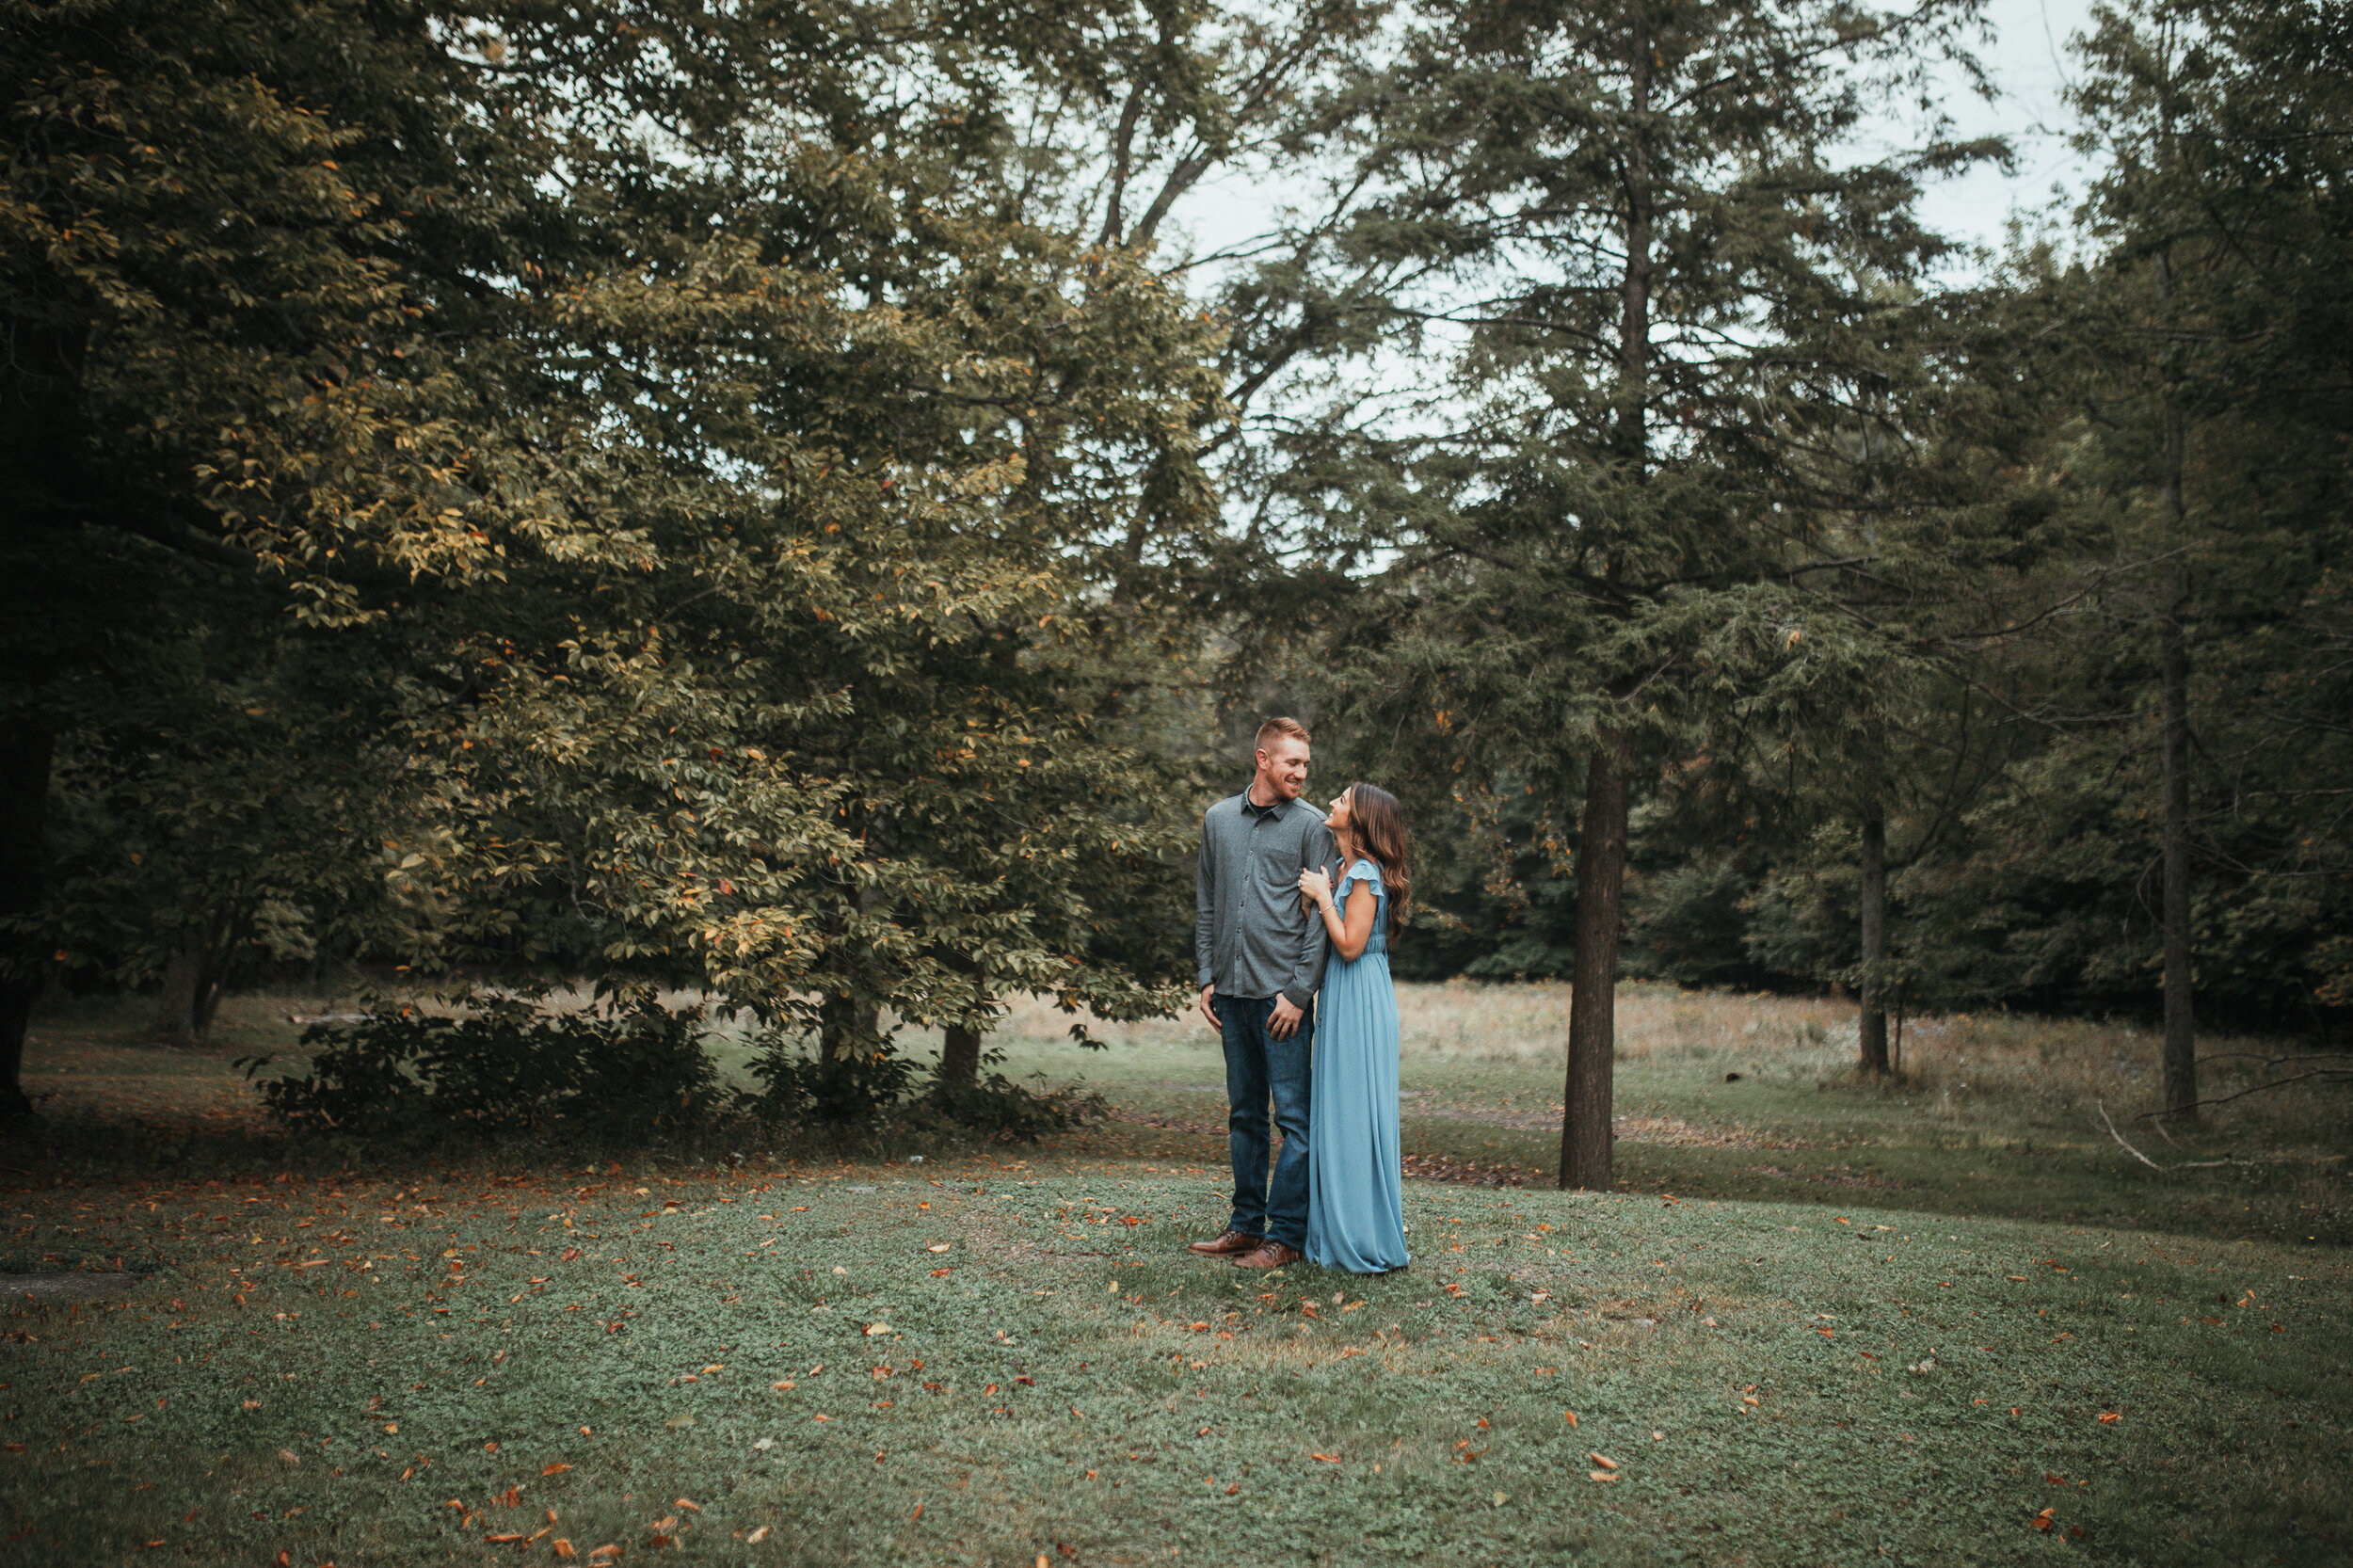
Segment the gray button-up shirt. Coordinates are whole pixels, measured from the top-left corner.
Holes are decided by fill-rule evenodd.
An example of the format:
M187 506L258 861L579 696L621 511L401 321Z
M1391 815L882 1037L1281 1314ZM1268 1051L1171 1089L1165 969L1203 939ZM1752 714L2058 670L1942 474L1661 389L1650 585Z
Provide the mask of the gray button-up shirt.
M1240 999L1262 999L1280 994L1304 1010L1311 1003L1322 979L1327 939L1321 916L1305 905L1297 883L1302 869L1328 867L1336 856L1335 842L1321 811L1302 799L1256 808L1245 792L1212 805L1206 813L1196 875L1196 952L1199 984Z

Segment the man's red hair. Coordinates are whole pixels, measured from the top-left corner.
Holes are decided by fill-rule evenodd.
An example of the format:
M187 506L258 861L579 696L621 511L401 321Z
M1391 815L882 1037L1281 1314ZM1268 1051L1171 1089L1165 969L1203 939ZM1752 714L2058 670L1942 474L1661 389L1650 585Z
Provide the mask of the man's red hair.
M1254 750L1265 750L1270 748L1277 737L1294 738L1305 744L1311 744L1311 737L1308 730L1295 719L1286 716L1277 716L1267 719L1257 730L1254 744Z

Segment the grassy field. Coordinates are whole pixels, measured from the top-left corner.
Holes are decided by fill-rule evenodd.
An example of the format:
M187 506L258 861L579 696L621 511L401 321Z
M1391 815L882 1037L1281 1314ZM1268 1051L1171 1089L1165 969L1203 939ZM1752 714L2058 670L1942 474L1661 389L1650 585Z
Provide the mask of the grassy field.
M748 1150L739 1168L671 1156L511 1156L377 1168L364 1153L286 1149L254 1123L231 1055L290 1043L283 998L240 1000L212 1050L167 1053L128 1042L123 1013L97 1008L41 1019L27 1077L50 1126L5 1149L9 1271L133 1270L127 1295L10 1307L0 1483L8 1561L370 1563L633 1560L658 1553L757 1563L1986 1562L2340 1563L2353 1559L2353 1283L2344 1249L2344 1099L2250 1099L2177 1149L2141 1128L2125 1134L2164 1165L2234 1156L2233 1165L2158 1173L2126 1156L2091 1113L2144 1109L2154 1043L2119 1031L1997 1017L1908 1029L1905 1080L1881 1091L1844 1074L1852 1018L1833 1004L1627 991L1617 1194L1548 1190L1561 993L1425 986L1405 994L1409 1156L1455 1180L1407 1183L1414 1268L1375 1281L1294 1269L1246 1279L1180 1250L1224 1219L1218 1057L1205 1032L1178 1024L1118 1031L1110 1052L1075 1061L1050 1012L1009 1020L1014 1068L1087 1076L1118 1116L1035 1149Z

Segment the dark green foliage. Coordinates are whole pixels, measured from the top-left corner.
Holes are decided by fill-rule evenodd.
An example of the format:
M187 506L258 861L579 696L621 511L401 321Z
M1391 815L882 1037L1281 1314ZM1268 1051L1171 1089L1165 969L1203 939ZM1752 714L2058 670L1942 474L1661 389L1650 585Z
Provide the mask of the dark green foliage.
M760 1122L835 1134L873 1129L961 1129L988 1141L1034 1142L1044 1134L1065 1129L1102 1111L1100 1096L1083 1095L1074 1086L1030 1088L986 1069L965 1080L924 1066L888 1047L858 1053L825 1056L808 1049L807 1040L771 1030L764 1037L750 1069L765 1087L738 1102L745 1114ZM981 1057L980 1067L992 1070L1004 1060L1001 1051L988 1051Z
M838 1129L869 1120L907 1098L918 1079L918 1064L896 1051L885 1048L824 1057L808 1052L804 1042L770 1034L751 1069L765 1087L751 1104L755 1114L773 1121Z
M1620 968L1630 976L1666 980L1688 987L1756 984L1788 976L1813 976L1816 968L1810 961L1790 962L1797 955L1760 951L1754 904L1759 893L1755 879L1732 857L1697 859L1638 879L1630 893L1626 941Z
M1415 902L1407 930L1391 945L1392 969L1402 980L1443 980L1462 976L1491 981L1566 978L1574 950L1575 886L1562 863L1559 829L1540 815L1529 791L1505 788L1491 797L1439 797L1417 808L1414 828Z
M410 1007L387 1007L360 1024L313 1026L302 1039L312 1059L303 1077L260 1078L268 1057L246 1063L270 1110L295 1128L361 1138L433 1138L459 1135L488 1140L539 1134L602 1142L632 1142L678 1132L709 1117L717 1099L715 1072L703 1045L700 1011L671 1012L649 1004L606 1016L548 1014L520 1001L494 1001L461 1018L434 1016Z
M1050 1085L1038 1074L1039 1088L1014 1081L999 1072L987 1071L969 1083L943 1076L936 1078L915 1109L990 1142L1037 1142L1048 1134L1064 1131L1109 1113L1101 1094L1083 1090L1076 1084ZM984 1066L1000 1060L994 1052L984 1060Z

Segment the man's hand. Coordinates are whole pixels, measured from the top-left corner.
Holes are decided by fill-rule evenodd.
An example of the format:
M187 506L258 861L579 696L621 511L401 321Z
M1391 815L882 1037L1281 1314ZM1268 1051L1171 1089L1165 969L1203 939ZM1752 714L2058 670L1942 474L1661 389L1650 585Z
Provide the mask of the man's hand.
M1212 1027L1222 1030L1222 1025L1213 1005L1214 988L1214 984L1202 986L1197 1002L1199 1012Z
M1277 996L1268 1020L1267 1032L1275 1039L1289 1039L1293 1035L1303 1016L1303 1010L1294 1004L1285 996Z

